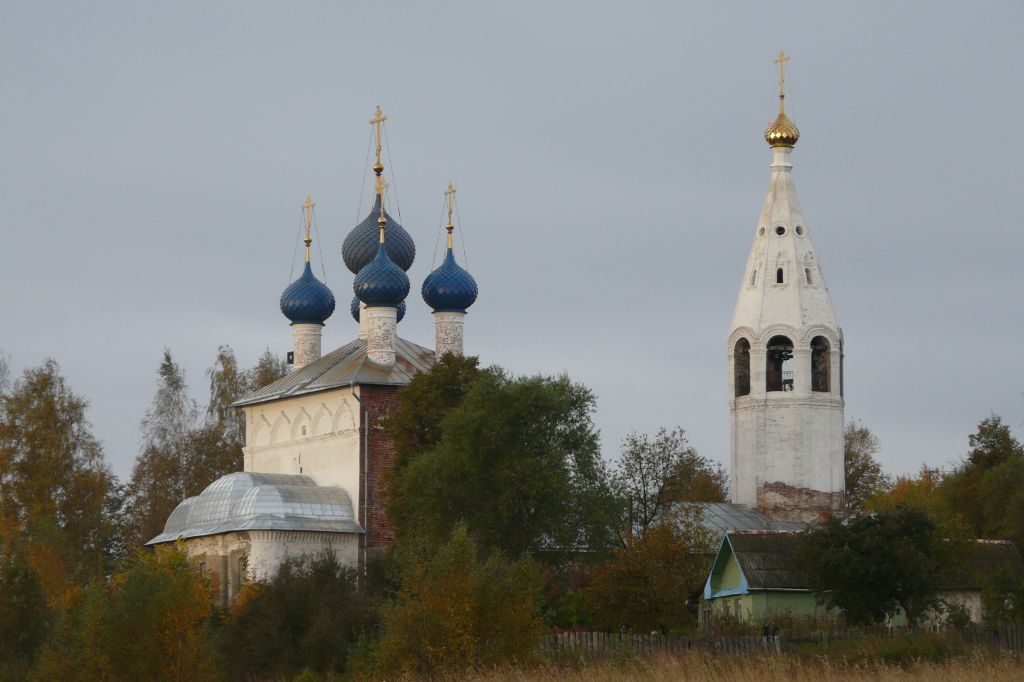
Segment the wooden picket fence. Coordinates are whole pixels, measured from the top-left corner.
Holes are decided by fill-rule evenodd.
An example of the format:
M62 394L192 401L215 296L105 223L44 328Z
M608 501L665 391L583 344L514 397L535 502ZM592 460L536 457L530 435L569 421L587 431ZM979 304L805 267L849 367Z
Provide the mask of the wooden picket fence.
M1018 624L1005 624L994 628L974 627L966 629L959 634L967 644L983 647L988 649L1019 654L1024 654L1024 625Z
M673 655L695 650L718 654L781 653L791 651L795 645L809 642L827 644L833 640L848 640L868 636L914 637L919 635L900 630L834 630L793 634L783 633L773 637L754 635L701 635L697 636L592 632L566 632L547 635L543 648L550 654L593 659L616 655L644 656L651 655ZM1024 625L1006 624L993 627L973 627L962 630L948 630L945 634L959 639L970 646L1006 653L1024 654Z
M707 637L689 637L684 635L640 634L593 632L565 632L548 635L545 643L547 651L553 654L568 654L588 658L599 658L616 654L642 655L679 654L696 649L701 649L722 654L752 653L762 651L770 647L773 651L778 649L779 639L742 635Z

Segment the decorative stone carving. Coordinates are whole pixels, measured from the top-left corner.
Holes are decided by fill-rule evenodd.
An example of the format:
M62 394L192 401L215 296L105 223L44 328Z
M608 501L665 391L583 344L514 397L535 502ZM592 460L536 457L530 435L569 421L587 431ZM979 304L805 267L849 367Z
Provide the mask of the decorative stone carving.
M293 324L294 352L294 360L293 369L297 370L319 359L321 355L321 338L323 324Z
M360 314L366 318L367 324L368 357L372 361L379 364L389 366L394 365L396 356L395 348L397 317L397 308L391 307L365 307Z
M435 353L438 358L447 353L452 353L459 356L463 355L463 330L465 313L457 312L442 312L434 312L436 337L435 342Z

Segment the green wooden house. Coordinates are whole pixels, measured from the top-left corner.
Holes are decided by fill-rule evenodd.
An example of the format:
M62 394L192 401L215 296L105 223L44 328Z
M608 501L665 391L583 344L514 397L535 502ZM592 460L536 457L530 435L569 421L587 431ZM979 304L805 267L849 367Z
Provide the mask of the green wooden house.
M781 530L747 530L726 532L712 565L700 599L700 626L705 629L728 622L740 621L755 625L767 624L780 616L828 618L836 614L818 603L816 595L807 588L803 574L793 562L800 545L800 532ZM962 545L958 559L946 569L939 597L948 604L962 607L974 623L985 619L982 596L987 580L997 574L1011 580L1024 581L1024 563L1014 543L1002 540L977 540ZM897 614L890 623L891 627L906 625L905 616ZM940 624L944 617L940 612L928 619L933 624Z
M803 574L794 566L793 557L799 547L800 537L796 531L757 530L727 532L724 536L706 582L700 604L700 626L707 629L718 623L737 620L754 624L768 623L772 618L788 615L799 617L827 616L827 610L818 604L815 594L806 588Z

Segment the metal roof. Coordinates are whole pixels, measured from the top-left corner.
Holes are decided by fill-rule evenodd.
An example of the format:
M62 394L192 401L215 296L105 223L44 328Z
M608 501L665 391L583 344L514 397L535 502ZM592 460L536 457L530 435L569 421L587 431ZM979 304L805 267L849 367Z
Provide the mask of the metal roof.
M152 545L184 539L247 530L279 530L344 533L360 533L364 531L355 520L350 496L342 488L319 486L308 476L246 472L235 472L222 477L209 485L200 495L188 498L179 504L169 517L162 533L145 544Z
M370 360L367 355L367 340L356 339L335 350L316 361L254 392L234 403L235 408L347 386L351 384L400 385L408 384L416 373L429 370L435 362L434 351L404 339L396 337L396 363L391 366L384 366Z
M727 540L751 590L778 590L807 589L806 581L802 572L795 566L793 558L800 546L800 533L793 531L768 531L741 531L727 533Z
M793 561L801 543L801 533L793 531L763 530L728 532L726 540L747 581L748 590L807 590L806 578ZM1001 573L1017 581L1024 580L1024 562L1012 541L998 540L977 540L963 543L958 547L960 551L939 577L939 590L979 591L983 589L987 578Z
M676 504L699 507L701 511L701 524L716 537L720 537L731 531L758 530L779 530L796 531L805 529L807 525L799 522L775 521L746 505L730 503L696 502L684 502Z

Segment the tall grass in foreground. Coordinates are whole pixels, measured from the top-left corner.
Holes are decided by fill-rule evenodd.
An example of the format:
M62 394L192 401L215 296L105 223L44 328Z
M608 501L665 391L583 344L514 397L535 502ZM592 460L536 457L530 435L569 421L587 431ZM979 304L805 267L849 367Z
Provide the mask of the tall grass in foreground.
M1024 661L1017 657L978 657L938 663L917 663L902 667L879 663L864 662L851 665L825 659L801 660L796 658L760 656L733 658L694 653L686 656L642 659L618 664L610 662L588 665L580 668L550 667L523 670L511 668L450 678L483 682L551 682L555 681L620 682L767 682L777 680L791 680L795 682L822 682L913 681L946 682L977 680L989 682L1018 681L1024 679Z

